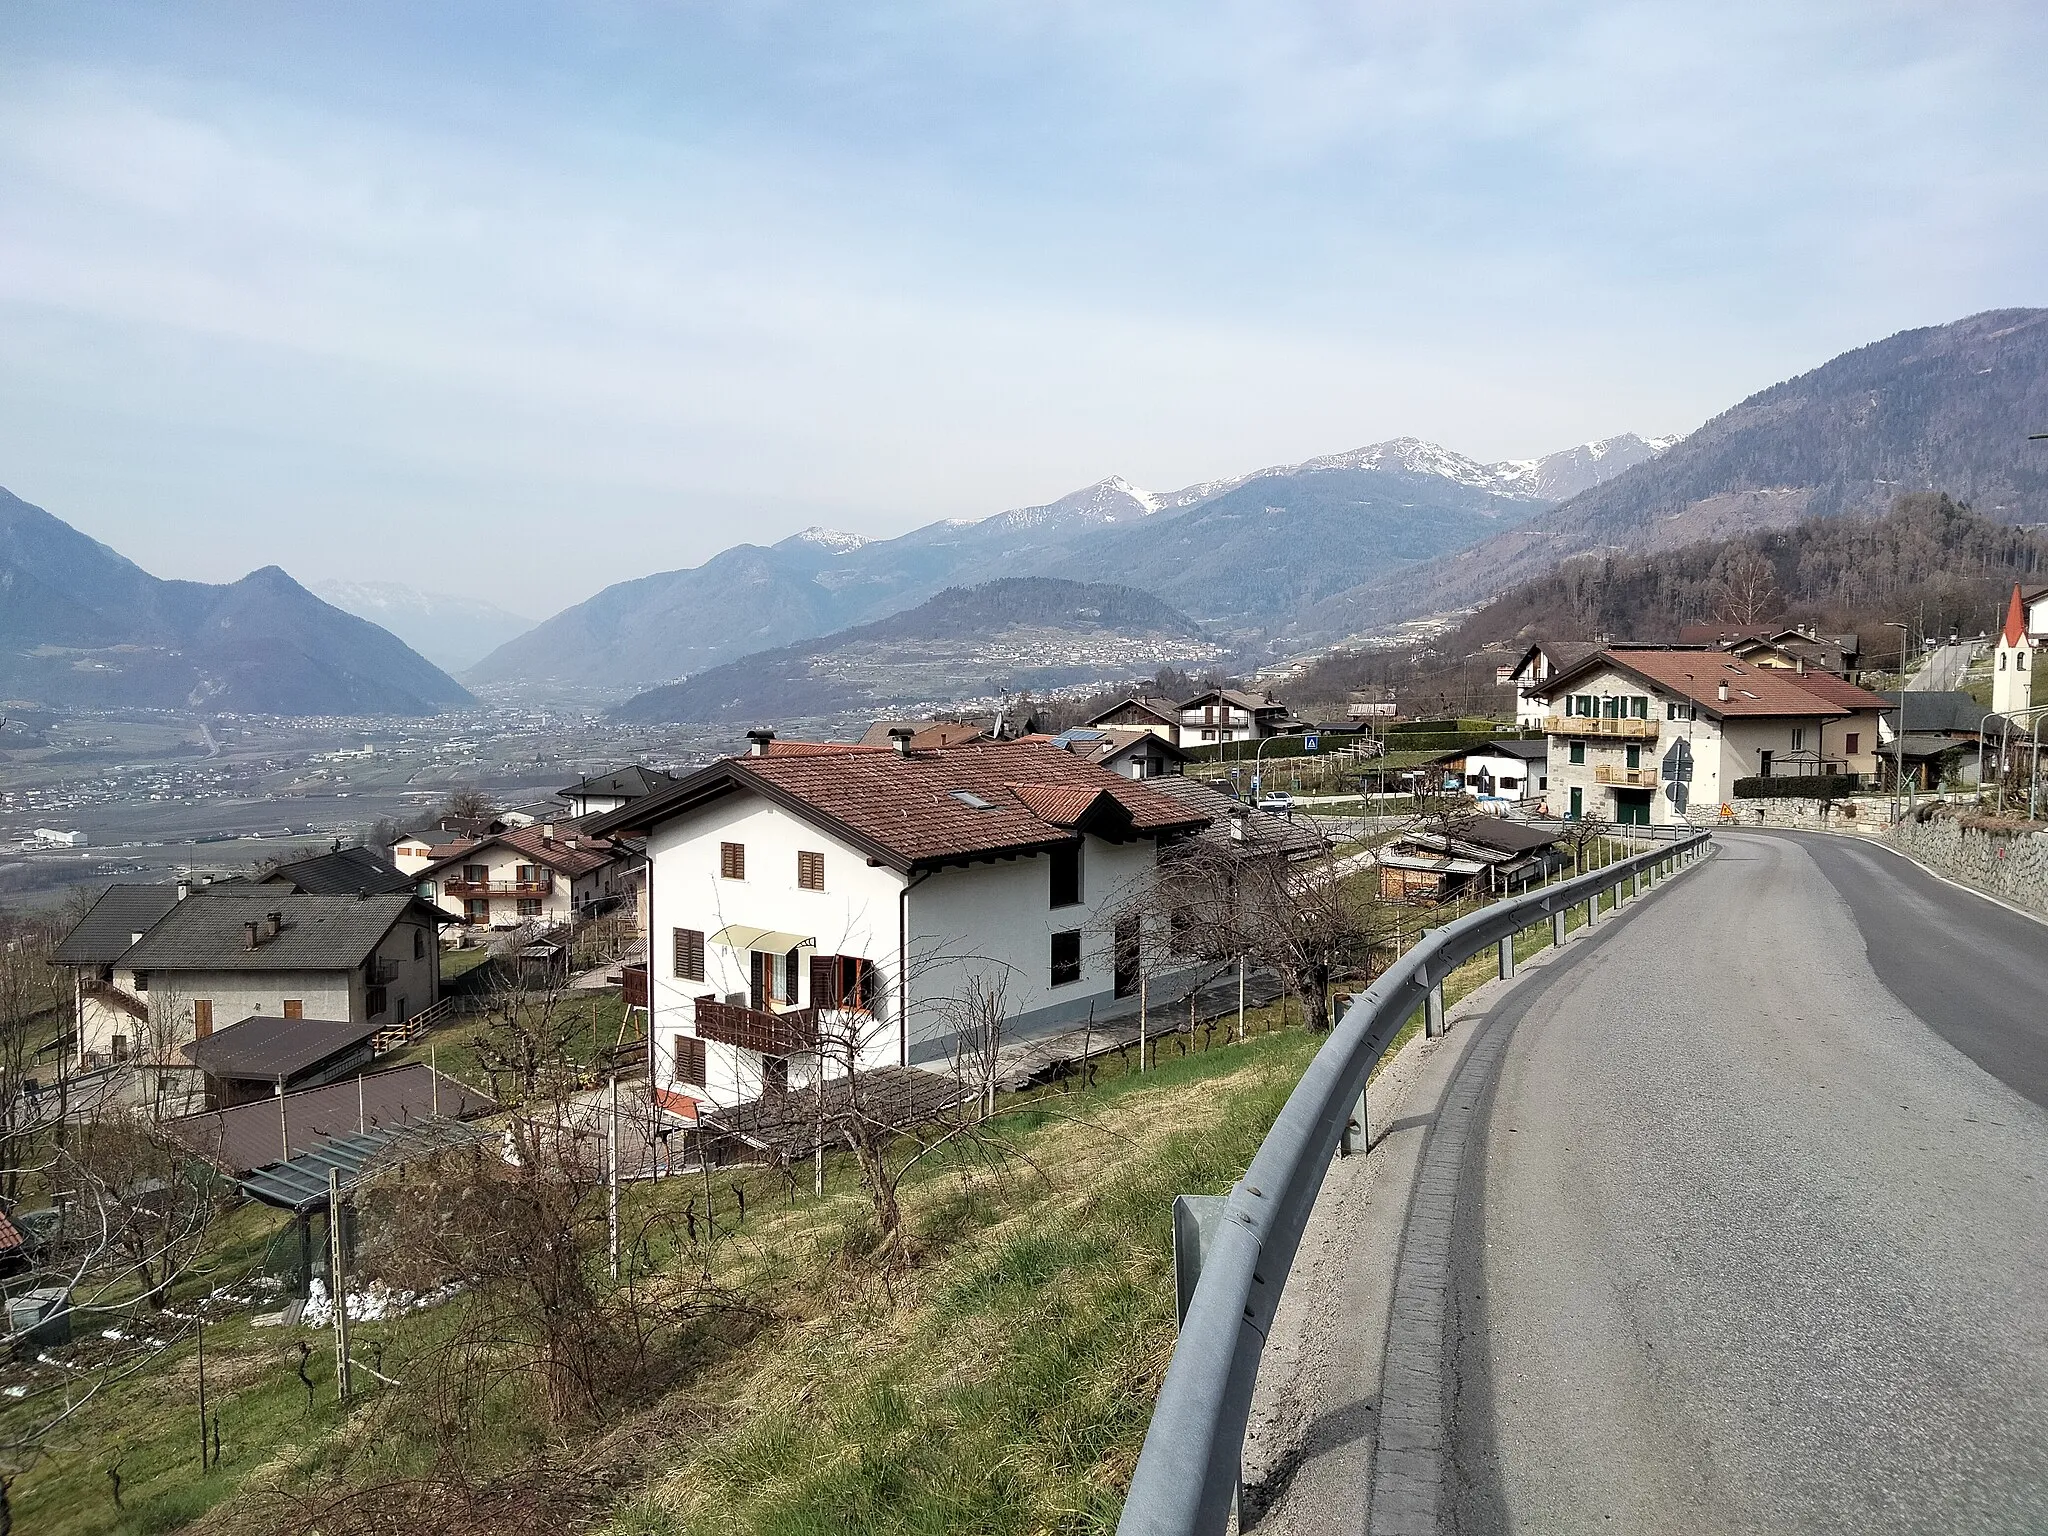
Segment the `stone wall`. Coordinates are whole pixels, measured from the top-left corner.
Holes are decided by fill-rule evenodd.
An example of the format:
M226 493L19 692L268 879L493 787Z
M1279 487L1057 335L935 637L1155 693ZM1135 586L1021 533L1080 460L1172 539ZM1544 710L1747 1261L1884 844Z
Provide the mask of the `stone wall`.
M1922 820L1908 817L1886 835L1887 842L1941 875L2039 913L2048 914L2048 829L2037 823L1971 824L1980 819L1943 814L1933 814Z
M1880 836L1884 833L1890 817L1890 800L1883 798L1846 799L1831 801L1791 797L1773 797L1730 801L1732 817L1712 820L1707 825L1737 829L1761 827Z

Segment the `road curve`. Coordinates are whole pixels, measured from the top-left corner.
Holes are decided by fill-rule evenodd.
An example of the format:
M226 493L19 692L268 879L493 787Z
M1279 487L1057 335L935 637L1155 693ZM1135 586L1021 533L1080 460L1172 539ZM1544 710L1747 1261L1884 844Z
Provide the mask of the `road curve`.
M1724 833L1717 856L1549 970L1510 990L1473 1030L1424 1142L1391 1306L1368 1529L1374 1532L2048 1531L2048 1111L2043 1110L2048 929L1929 878L1889 854L1836 840Z

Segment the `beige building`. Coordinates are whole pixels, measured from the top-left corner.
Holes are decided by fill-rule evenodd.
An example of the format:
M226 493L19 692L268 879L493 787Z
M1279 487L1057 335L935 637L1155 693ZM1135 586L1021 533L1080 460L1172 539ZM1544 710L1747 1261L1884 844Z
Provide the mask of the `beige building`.
M1591 655L1529 692L1545 704L1543 723L1549 740L1546 806L1551 814L1647 826L1713 820L1733 800L1738 779L1828 775L1875 775L1881 699L1828 673L1756 665L1717 649L1612 646Z

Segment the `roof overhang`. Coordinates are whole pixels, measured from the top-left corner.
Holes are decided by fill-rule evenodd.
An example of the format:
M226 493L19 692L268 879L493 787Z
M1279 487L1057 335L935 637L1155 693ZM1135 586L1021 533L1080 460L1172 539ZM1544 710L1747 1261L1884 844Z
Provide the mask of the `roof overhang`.
M794 933L740 924L731 924L710 935L710 942L736 950L759 950L785 954L801 948L816 948L817 938L801 936Z

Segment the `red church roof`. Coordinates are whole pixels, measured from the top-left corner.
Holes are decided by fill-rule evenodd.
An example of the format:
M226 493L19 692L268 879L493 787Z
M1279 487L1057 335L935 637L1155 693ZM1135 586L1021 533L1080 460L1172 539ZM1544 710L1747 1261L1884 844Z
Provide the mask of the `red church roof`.
M2012 592L2001 636L2002 643L2009 647L2022 645L2026 638L2026 615L2020 587L2016 583Z

